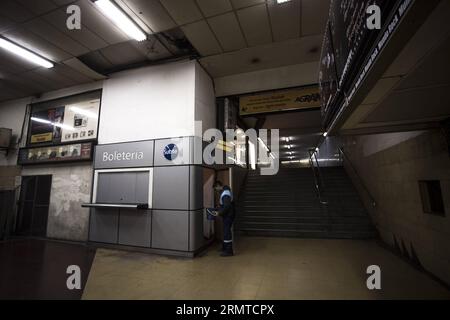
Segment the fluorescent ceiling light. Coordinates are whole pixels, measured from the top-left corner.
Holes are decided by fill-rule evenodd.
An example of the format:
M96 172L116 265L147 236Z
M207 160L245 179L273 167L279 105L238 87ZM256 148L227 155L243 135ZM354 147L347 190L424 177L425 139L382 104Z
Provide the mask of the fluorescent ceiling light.
M290 0L277 0L277 4L281 4L284 3L292 1Z
M42 119L34 117L31 117L31 120L37 122L47 124L52 124L52 122L47 120Z
M112 2L109 0L99 0L95 2L95 3L106 16L118 27L129 36L134 39L138 41L143 41L147 39L147 35L120 9Z
M32 52L15 44L10 41L3 38L0 38L0 47L29 61L33 63L49 69L54 67L54 64Z

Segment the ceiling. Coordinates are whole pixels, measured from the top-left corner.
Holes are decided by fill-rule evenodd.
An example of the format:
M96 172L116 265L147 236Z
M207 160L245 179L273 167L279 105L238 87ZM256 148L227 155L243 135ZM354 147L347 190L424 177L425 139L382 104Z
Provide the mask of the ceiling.
M342 128L341 133L369 133L373 130L402 130L415 128L419 124L437 122L450 117L450 97L448 93L450 89L450 65L448 61L450 54L450 25L447 21L450 17L450 1L443 0L430 15L424 23L390 65L387 70L368 94L365 99L348 118Z
M280 113L264 115L264 119L261 129L279 129L280 143L279 153L281 161L297 160L304 159L309 157L309 150L317 147L322 138L323 132L321 125L321 114L319 109L314 110L300 111ZM242 119L249 127L253 127L257 121L257 117L246 117ZM289 142L285 141L288 136Z
M0 0L0 35L31 50L56 63L53 69L38 68L0 49L0 101L24 97L101 79L112 72L151 63L157 63L163 60L195 55L213 78L227 75L315 61L319 60L322 35L328 13L329 0L295 0L279 5L275 0L116 0L117 4L133 18L149 35L149 40L139 43L129 38L117 28L88 0ZM80 5L82 30L69 30L66 26L66 8L70 4Z

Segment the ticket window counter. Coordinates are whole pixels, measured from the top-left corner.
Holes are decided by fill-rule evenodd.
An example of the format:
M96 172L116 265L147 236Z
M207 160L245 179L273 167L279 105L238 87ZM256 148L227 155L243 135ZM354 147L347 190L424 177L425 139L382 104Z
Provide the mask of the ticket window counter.
M91 210L90 232L89 237L90 241L103 243L142 247L151 247L151 212L152 204L153 168L140 168L134 169L96 170L94 178L94 185L93 202L90 206Z

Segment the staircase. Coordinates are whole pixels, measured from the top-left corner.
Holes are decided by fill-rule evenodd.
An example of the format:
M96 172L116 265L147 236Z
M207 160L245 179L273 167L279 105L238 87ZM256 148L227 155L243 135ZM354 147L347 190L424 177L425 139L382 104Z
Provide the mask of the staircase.
M313 174L311 168L281 168L278 174L274 176L261 176L258 171L251 171L236 206L237 210L237 220L234 228L238 234L256 236L298 237L305 238L329 238L360 239L371 238L375 236L374 230L356 191L346 173L342 167L321 168L325 189L325 198L329 205L321 205L319 201L315 187Z

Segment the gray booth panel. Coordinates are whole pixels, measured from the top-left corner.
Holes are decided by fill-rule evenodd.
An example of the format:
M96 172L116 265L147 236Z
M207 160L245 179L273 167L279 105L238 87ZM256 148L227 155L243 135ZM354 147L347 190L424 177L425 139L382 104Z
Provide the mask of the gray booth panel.
M190 210L195 210L202 209L203 207L203 167L197 166L190 166L190 190L189 194L190 198Z
M183 210L189 210L189 166L175 166L173 167L155 167L153 174L153 208L158 209Z
M189 234L188 230L189 224L189 211L175 211L153 210L152 231L152 248L161 249L181 251L189 251Z
M95 154L94 169L107 169L149 167L153 166L154 141L141 141L139 142L134 142L117 144L101 145L97 146L95 150Z
M193 252L201 248L206 243L204 237L203 227L204 211L202 210L195 211L191 211L189 215L189 220L190 218L189 225L190 230L189 233L189 252Z
M191 137L184 137L183 138L179 138L156 140L155 143L154 166L168 166L187 165L192 164L191 148L192 146ZM169 160L165 157L164 152L165 148L171 144L176 145L178 152L177 156L173 160Z
M144 204L148 203L149 183L149 172L144 171L142 172L99 172L97 182L97 192L96 203L127 204Z
M113 244L117 244L118 240L119 209L114 209L91 209L90 224L89 240L95 242L109 243Z
M151 226L152 220L151 216L151 211L137 210L132 210L120 209L119 230L119 236L118 243L122 245L132 246L147 247L151 247Z

